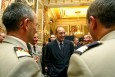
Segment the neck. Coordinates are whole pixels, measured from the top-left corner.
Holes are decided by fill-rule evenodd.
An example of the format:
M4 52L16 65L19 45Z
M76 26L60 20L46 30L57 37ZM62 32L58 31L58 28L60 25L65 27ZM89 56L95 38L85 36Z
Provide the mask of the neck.
M98 31L98 40L99 40L108 33L114 30L115 30L115 26L113 29L113 27L111 28L104 28L102 31L101 29L99 33Z
M8 32L7 35L13 36L18 38L22 40L27 43L28 43L24 36L22 36L24 35L18 32Z

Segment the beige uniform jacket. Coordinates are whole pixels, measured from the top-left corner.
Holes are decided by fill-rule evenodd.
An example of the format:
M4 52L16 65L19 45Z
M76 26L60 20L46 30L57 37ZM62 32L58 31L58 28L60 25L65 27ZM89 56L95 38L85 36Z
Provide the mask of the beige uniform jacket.
M76 54L73 54L71 57L69 66L68 71L68 77L115 77L115 31L113 31L109 33L103 37L100 41L103 41L102 45L97 46L87 51L80 56Z
M37 56L38 57L38 61L37 62L39 66L41 69L42 70L41 64L42 52L42 47L37 45L37 44L34 45L35 47L36 52L35 52L32 44L30 44L32 52L32 56L35 57Z
M20 47L24 49L24 50L28 50L27 49L25 42L24 42L21 40L15 37L11 36L6 36L6 37L2 43L0 43L0 77L43 77L43 76L38 65L37 64L32 58L27 55L29 55L28 53L20 58L18 58L18 56L15 51L14 48L15 47Z

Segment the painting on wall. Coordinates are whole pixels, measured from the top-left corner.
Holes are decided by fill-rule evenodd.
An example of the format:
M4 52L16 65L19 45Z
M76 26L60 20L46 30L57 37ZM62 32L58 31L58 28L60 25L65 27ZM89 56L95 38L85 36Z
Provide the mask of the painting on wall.
M70 37L72 35L76 36L80 36L84 35L85 29L85 25L87 24L78 24L76 25L70 25L69 28L70 28L69 33Z
M75 32L77 32L77 28L78 29L76 25L72 25L71 24L70 29L69 33L70 31L69 35L74 35Z

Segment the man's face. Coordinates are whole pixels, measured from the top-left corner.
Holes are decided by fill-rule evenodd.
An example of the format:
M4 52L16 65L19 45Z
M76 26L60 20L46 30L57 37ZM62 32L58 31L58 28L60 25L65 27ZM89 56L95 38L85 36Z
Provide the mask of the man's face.
M56 29L58 30L57 31L56 36L58 40L58 41L62 42L64 40L65 36L65 32L64 28L60 27Z
M35 14L33 21L30 21L29 24L28 37L30 43L33 44L34 44L34 36L37 31L36 30L38 24L36 15Z
M87 42L88 42L89 38L88 35L85 35L84 37L84 41Z
M38 36L37 33L35 33L34 38L34 44L37 44L38 40Z
M74 41L74 42L77 46L78 42L78 38L75 38Z
M98 39L97 40L98 35L97 34L97 30L94 29L94 26L97 25L95 21L91 20L89 21L91 22L87 23L89 32L91 36L92 37L88 39L91 39L93 41L97 41ZM94 22L95 22L95 23L94 24Z
M52 41L56 39L55 35L51 35L50 38L51 42Z

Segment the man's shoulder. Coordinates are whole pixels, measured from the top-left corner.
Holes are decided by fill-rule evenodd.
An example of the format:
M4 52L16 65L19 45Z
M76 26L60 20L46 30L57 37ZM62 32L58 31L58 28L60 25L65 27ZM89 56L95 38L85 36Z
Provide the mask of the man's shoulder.
M2 72L4 73L0 76L4 76L5 74L8 75L11 73L11 74L15 74L16 73L17 75L20 70L21 72L21 69L25 66L26 67L27 63L29 65L31 64L26 62L30 62L30 61L34 63L35 63L33 59L32 59L28 53L26 53L24 49L20 47L16 47L15 45L7 43L2 43L1 45L0 43L1 48L0 46L0 52L1 50L0 57L1 55L0 59L4 58L4 60L1 60L2 63L0 68L5 70L1 70L1 74ZM13 77L19 77L19 76L10 76ZM23 71L26 69L24 68L22 71ZM20 77L23 77L21 75ZM17 70L18 72L16 72ZM8 77L10 77L9 75ZM26 65L23 65L24 64Z
M14 52L15 52L17 57L19 58L24 57L31 57L31 56L28 51L29 50L24 50L23 48L19 47L14 47Z
M73 42L69 40L66 40L65 38L64 43L72 43L73 45Z
M28 50L25 50L21 47L14 44L7 42L9 43L5 42L4 41L1 45L0 43L0 50L4 52L0 52L4 54L9 54L9 53L13 55L12 56L14 55L15 56L18 58L23 57L31 57L31 56L28 52ZM10 55L8 56L11 57Z
M52 45L57 44L57 41L55 40L50 42L46 45Z
M104 44L100 41L96 41L94 42L93 42L90 44L85 45L81 47L74 51L74 53L80 54L81 55L87 52L88 52L93 49L95 50L96 49L101 45Z
M110 39L112 40L108 40L104 41L97 45L92 47L92 48L87 49L82 55L84 56L88 55L86 56L91 55L95 55L96 57L96 55L108 53L109 54L113 53L113 50L115 50L115 46L114 48L115 44L114 41L115 43L115 39Z

